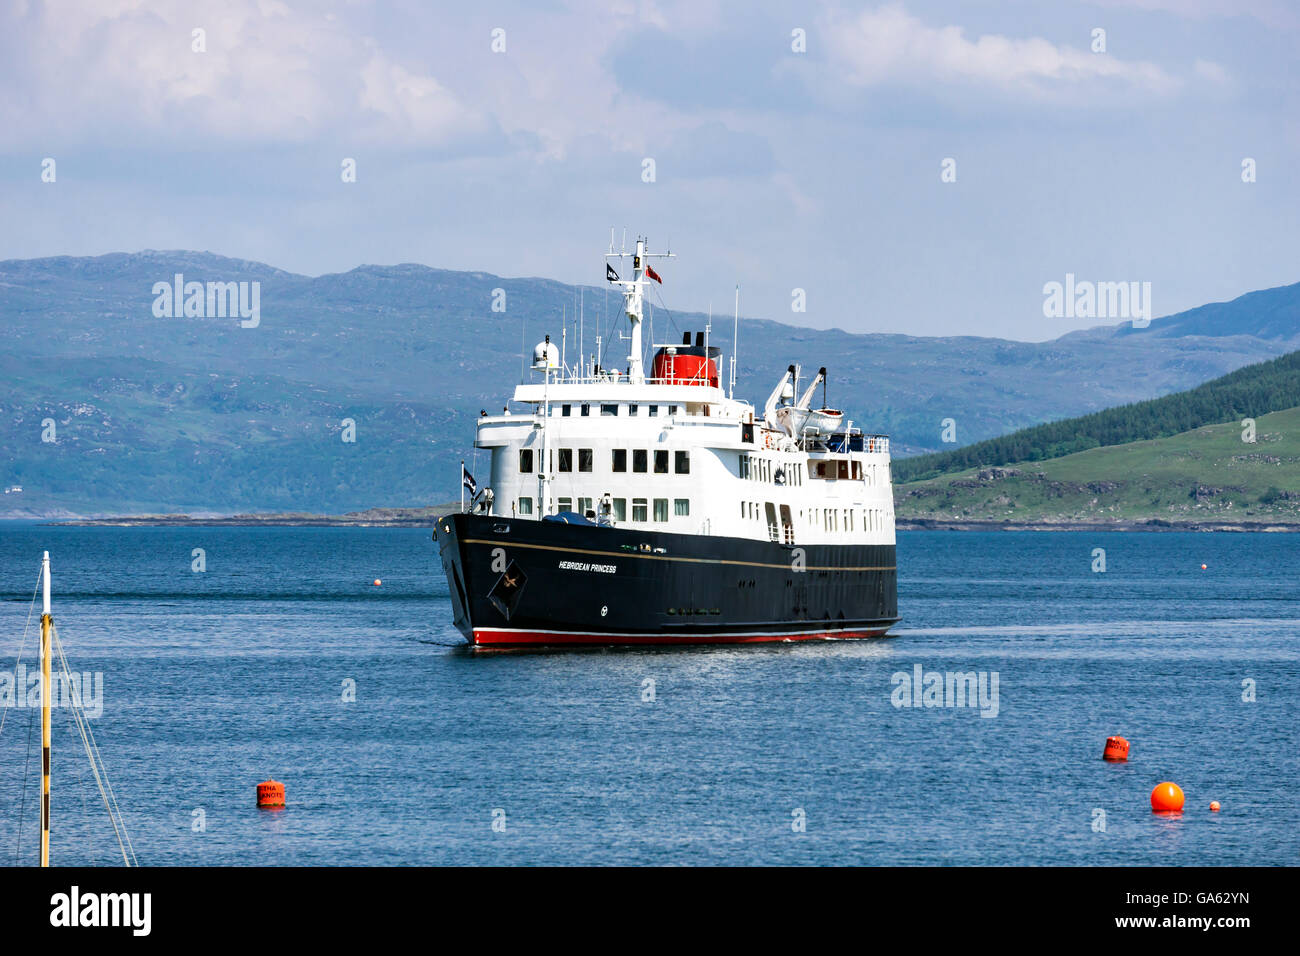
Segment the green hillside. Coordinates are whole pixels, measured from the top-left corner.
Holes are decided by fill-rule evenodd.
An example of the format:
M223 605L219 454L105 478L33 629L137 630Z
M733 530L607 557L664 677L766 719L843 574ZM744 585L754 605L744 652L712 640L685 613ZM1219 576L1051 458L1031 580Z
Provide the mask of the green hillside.
M1146 401L1123 405L1080 417L1039 425L949 451L910 458L895 463L894 474L902 482L952 473L977 466L993 466L1042 461L1090 449L1176 435L1204 425L1251 417L1300 405L1300 352L1294 352L1269 361L1250 365L1189 390Z
M1165 521L1176 523L1270 524L1300 522L1300 406L1257 417L1255 442L1245 442L1240 421L1200 427L1170 437L1096 448L1042 461L1008 467L990 466L967 469L961 473L899 484L894 488L898 520L983 521L1042 523Z

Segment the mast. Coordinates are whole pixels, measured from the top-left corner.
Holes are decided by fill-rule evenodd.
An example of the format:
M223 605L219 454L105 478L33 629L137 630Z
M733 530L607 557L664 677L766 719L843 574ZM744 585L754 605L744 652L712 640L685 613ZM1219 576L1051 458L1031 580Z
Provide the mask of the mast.
M615 283L623 288L624 307L631 326L630 346L628 358L628 379L633 384L643 384L645 380L642 359L641 325L644 313L643 306L643 295L649 258L674 258L672 253L653 254L647 252L647 241L643 236L636 240L631 279L618 279ZM612 247L606 258L628 258L628 252L614 253Z
M634 257L633 280L625 290L625 309L631 324L630 353L628 357L628 379L634 384L644 383L642 363L641 329L643 310L644 269L646 264L644 258L645 240L639 237L636 242L636 252Z
M42 565L43 593L43 613L41 619L41 642L40 646L42 723L42 784L40 862L41 867L49 867L50 794L51 736L50 694L51 688L51 631L52 627L50 570L49 553L44 551Z

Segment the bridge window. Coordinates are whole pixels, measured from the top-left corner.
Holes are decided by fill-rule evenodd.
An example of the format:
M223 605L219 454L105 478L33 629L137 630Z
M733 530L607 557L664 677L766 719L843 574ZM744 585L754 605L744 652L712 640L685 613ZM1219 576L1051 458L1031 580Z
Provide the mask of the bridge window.
M632 518L633 522L646 522L648 517L648 512L647 499L641 498L634 498L632 501Z
M519 453L519 469L520 473L533 473L533 451L530 449L521 449Z
M593 468L593 449L588 448L578 449L578 468L579 472L592 472Z
M654 509L654 520L657 522L666 522L668 519L668 499L662 498L656 498L653 503Z
M571 404L563 404L561 413L562 417L571 417Z
M628 408L628 416L636 416L638 413L638 405L629 403Z
M648 415L652 417L658 416L659 412L659 406L656 404L649 404L648 407Z
M627 453L626 449L614 449L612 452L612 472L627 472Z
M669 455L667 450L657 449L654 453L654 473L659 474L667 474L669 471Z
M618 404L601 404L601 416L617 416L618 412Z
M581 406L581 415L584 417L588 417L590 414L590 405L587 403L583 403Z
M638 473L646 473L648 460L647 451L644 449L635 449L633 452L633 472Z
M675 452L675 472L679 474L689 474L690 470L689 452L680 450Z
M558 472L572 472L573 458L572 449L562 448L559 451L559 459Z

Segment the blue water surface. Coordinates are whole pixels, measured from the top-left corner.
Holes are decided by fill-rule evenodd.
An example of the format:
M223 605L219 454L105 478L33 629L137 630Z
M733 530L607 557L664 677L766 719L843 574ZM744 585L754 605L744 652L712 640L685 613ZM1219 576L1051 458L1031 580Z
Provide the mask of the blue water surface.
M886 640L767 646L472 653L451 625L447 588L428 529L61 528L9 523L0 527L0 670L14 671L43 548L53 554L55 623L74 670L103 674L103 714L90 721L140 863L156 865L557 864L1298 864L1297 789L1300 784L1300 538L1286 534L913 532L899 535L900 609L905 619ZM111 864L122 859L67 709L55 710L52 856L56 864ZM38 710L8 706L0 736L0 861L35 861L40 742ZM894 674L921 672L998 674L998 707L900 707ZM1147 795L1159 780L1179 782L1188 798L1178 817L1152 815ZM288 808L257 811L254 785L269 776L287 784ZM1111 733L1133 742L1127 764L1105 764L1099 756ZM22 661L35 665L36 617L31 618ZM194 548L204 549L207 571L192 571ZM1106 571L1093 571L1096 548L1105 549Z

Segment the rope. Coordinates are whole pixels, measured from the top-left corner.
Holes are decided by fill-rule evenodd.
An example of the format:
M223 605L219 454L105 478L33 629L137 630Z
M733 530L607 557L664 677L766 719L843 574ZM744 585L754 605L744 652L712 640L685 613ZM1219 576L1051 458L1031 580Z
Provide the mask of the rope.
M40 588L42 572L38 570L37 582L29 606L29 613L24 628L23 634L15 664L14 675L17 679L17 669L21 662L34 609L37 594ZM9 708L4 708L0 715L0 732L2 732Z
M58 654L65 686L71 690L73 705L73 717L87 754L95 781L109 816L126 866L139 866L111 784L108 779L99 750L83 711L80 688L71 681L70 671L57 630L51 625L52 643Z
M25 816L25 806L30 762L32 727L34 720L35 709L29 707L29 717L27 739L27 753L24 766L23 785L17 839L15 850L15 865L19 863L20 855L22 829Z
M20 859L22 830L25 817L25 806L30 760L32 727L34 719L34 710L29 707L29 717L27 733L27 749L24 768L22 792L17 837L15 849L15 866ZM16 681L18 667L21 663L37 595L40 588L42 571L38 570L37 580L29 606L29 611L15 664L14 675ZM4 708L0 714L0 732L2 732L9 708Z
M72 764L76 771L78 786L77 791L83 810L83 819L88 818L89 814L85 799L85 793L84 778L80 771L80 766L78 762L72 760Z

